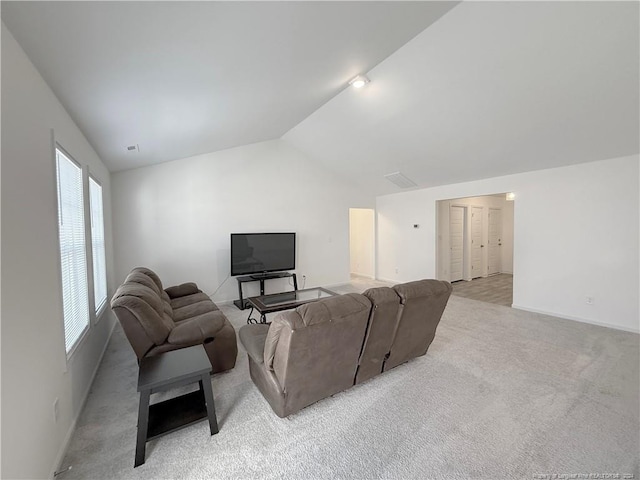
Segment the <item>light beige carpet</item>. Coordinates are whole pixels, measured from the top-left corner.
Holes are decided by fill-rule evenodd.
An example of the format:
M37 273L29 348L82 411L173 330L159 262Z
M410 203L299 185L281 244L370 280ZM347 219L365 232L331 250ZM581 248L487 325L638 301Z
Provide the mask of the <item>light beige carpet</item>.
M138 399L136 391L137 364L121 328L117 326L62 465L74 467L59 479L155 479L168 478L413 479L534 479L559 474L614 474L639 476L639 335L549 317L452 296L428 354L356 387L311 406L286 419L277 418L249 378L246 355L241 347L236 368L212 379L220 433L211 437L205 421L148 443L146 464L133 469ZM247 312L225 305L223 309L237 329L244 324ZM367 286L351 284L343 292Z

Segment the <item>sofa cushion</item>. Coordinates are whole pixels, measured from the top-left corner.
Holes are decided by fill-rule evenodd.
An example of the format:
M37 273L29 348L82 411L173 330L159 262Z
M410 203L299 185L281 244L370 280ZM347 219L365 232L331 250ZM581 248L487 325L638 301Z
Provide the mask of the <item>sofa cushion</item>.
M210 299L204 292L194 293L194 294L181 297L177 298L172 298L170 302L171 307L175 310L176 309L203 301L210 301ZM214 304L215 309L218 309L216 305Z
M305 327L331 321L337 322L364 309L369 309L371 305L369 301L363 295L350 293L351 294L338 295L300 306L296 309Z
M194 317L201 314L209 312L216 311L217 309L211 300L207 299L208 300L203 300L196 303L190 304L173 310L173 316L174 322L180 322L187 319Z
M394 286L393 288L400 297L403 304L410 299L423 297L424 298L437 298L441 302L444 300L445 305L449 297L452 290L450 282L428 279L430 280L423 280L410 282Z
M167 288L165 291L171 299L182 297L200 292L196 284L192 282L184 283L183 284Z
M399 319L400 306L400 298L394 289L387 287L370 288L362 294L371 301L373 306L369 319L367 331L359 361L359 365L355 382L360 383L369 379L382 372L386 355L390 352L392 343Z
M263 360L266 366L269 370L273 370L273 364L277 345L281 336L281 332L283 328L287 328L290 330L294 330L294 324L298 324L303 325L302 320L297 312L288 312L289 315L280 314L273 320L269 328L265 341L263 352Z
M439 323L452 290L450 283L443 281L429 279L407 283L393 287L401 299L400 317L393 340L389 356L384 365L384 370L386 371L404 362L425 354L434 338Z
M147 275L139 271L133 270L126 278L125 283L137 283L145 286L149 288L155 292L160 299L160 290L155 282Z
M166 300L163 295L164 291L160 289L155 281L148 275L144 273L139 269L131 272L126 278L125 283L137 283L145 286L149 288L154 291L162 302L164 313L171 318L173 318L173 310L167 298Z
M134 267L136 268L132 269L132 273L137 272L141 273L147 276L152 279L152 280L156 285L159 291L163 291L163 286L161 281L157 274L153 271L148 268L144 267Z
M193 345L201 343L208 339L215 338L216 333L222 328L225 322L225 318L221 311L210 311L181 322L174 327L167 339L169 343L176 345Z
M164 310L164 305L161 299L153 289L139 283L130 282L124 284L119 287L114 296L112 302L112 308L119 307L125 308L131 312L138 320L151 340L158 346L165 341L173 327L174 323Z
M256 363L261 364L264 362L264 358L265 342L269 331L270 325L259 324L257 325L246 325L241 328L239 332L240 339L248 354Z
M264 362L267 368L273 370L274 357L283 327L294 330L328 322L339 322L343 319L364 310L369 310L371 305L367 298L359 294L345 294L326 298L297 307L295 312L290 312L286 316L282 314L276 317L272 323L265 341L264 356Z

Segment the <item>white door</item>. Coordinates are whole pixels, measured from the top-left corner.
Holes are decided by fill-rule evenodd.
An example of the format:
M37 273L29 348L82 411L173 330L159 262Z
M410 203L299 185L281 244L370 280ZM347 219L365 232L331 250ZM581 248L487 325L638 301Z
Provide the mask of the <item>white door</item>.
M471 212L471 278L477 278L482 276L482 255L483 215L483 211L482 207L472 207Z
M450 226L449 230L450 246L450 280L451 282L463 279L464 242L464 207L452 206L450 209Z
M501 269L501 249L502 243L501 239L502 235L502 213L500 209L490 209L488 223L489 223L488 248L488 264L487 269L489 275L493 274L500 273Z

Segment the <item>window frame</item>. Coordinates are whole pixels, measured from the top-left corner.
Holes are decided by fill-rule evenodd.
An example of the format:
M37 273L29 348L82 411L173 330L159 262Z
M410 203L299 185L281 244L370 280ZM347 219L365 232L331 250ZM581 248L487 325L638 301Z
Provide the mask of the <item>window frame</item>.
M87 247L90 242L87 242L87 225L86 218L87 210L86 206L87 198L85 194L85 168L58 142L54 138L53 147L54 187L56 210L56 218L55 222L56 226L57 238L58 281L60 281L62 333L62 344L67 362L80 347L88 335L92 326L91 301L88 264L87 259ZM67 351L66 336L67 325L64 310L64 290L62 276L63 269L62 264L62 251L60 221L61 198L59 173L58 164L58 151L67 159L80 170L82 201L82 210L84 242L85 268L85 279L87 287L87 323Z
M86 262L91 264L91 281L89 287L90 298L92 299L92 308L90 309L93 313L94 323L98 323L107 309L109 296L107 268L106 255L106 244L104 206L104 191L102 183L93 175L87 171L87 185L88 211L90 223L88 227L85 227L85 231L88 231L90 235L90 241L86 243L89 250L91 262ZM93 224L93 214L91 198L91 184L92 180L100 189L100 204L102 220L102 235L104 260L104 278L105 294L104 301L99 308L95 303L95 297L96 287L95 282L94 247Z

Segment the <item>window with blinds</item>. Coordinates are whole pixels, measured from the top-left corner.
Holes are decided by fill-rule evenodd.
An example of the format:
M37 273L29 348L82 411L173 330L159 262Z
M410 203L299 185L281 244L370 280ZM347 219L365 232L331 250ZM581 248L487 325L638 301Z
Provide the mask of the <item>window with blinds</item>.
M60 149L56 149L59 237L60 247L63 303L65 341L66 353L70 352L89 326L88 283L87 279L85 233L82 169L74 162Z
M107 296L106 261L104 231L103 202L102 187L90 176L89 181L90 205L91 233L94 287L95 310L97 315L106 304Z

